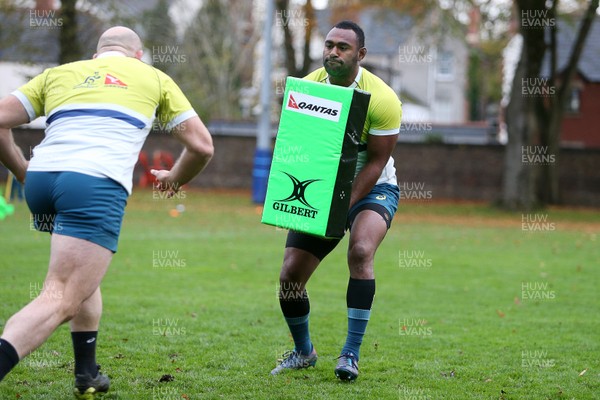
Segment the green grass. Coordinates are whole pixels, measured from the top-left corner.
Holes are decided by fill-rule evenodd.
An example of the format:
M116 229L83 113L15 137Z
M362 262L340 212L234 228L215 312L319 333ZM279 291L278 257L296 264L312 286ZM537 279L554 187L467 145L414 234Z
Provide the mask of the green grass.
M373 313L361 351L360 377L353 385L337 382L332 371L346 334L345 293L348 276L345 255L346 240L324 261L308 285L311 302L311 334L320 357L316 368L273 377L268 375L278 356L292 345L275 296L286 232L260 224L260 210L250 203L248 193L186 192L184 199L155 200L151 192L138 190L129 201L119 247L103 284L104 312L99 339L98 359L112 380L111 392L104 399L401 399L600 399L600 335L598 282L600 277L600 214L595 210L552 209L543 213L552 225L529 232L521 228L522 215L502 212L480 204L405 203L401 208L376 259L377 293ZM27 207L20 202L14 215L0 222L0 329L9 317L30 300L31 290L42 284L48 257L48 235L30 231ZM72 353L68 328L63 325L41 348L24 360L0 384L0 399L69 399L72 388ZM175 218L168 213L178 202L186 205L186 212ZM179 267L156 268L157 259L167 260ZM425 267L407 268L409 260L421 261ZM169 382L159 382L164 375L174 378ZM524 294L544 299L525 299Z

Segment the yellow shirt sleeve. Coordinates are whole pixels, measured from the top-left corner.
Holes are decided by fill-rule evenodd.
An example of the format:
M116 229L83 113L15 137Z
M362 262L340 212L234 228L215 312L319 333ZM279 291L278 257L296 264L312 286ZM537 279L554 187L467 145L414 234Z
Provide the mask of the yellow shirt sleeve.
M170 129L193 116L197 115L190 103L177 84L167 75L160 73L162 92L156 115L158 120L168 129Z
M371 122L368 133L374 135L390 135L399 133L400 123L401 125L402 109L401 102L393 91L385 91L385 95L379 97L377 101L372 106L370 112L370 120Z
M20 87L17 91L24 95L30 103L31 109L25 103L24 105L28 112L30 119L32 120L42 115L45 115L45 110L46 92L45 94L46 82L51 69L47 69L35 77L27 83ZM30 115L33 110L34 115Z

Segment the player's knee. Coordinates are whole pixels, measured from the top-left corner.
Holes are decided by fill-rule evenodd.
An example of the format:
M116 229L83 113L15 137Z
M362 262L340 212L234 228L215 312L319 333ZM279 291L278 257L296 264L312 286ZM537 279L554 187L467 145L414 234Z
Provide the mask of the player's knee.
M80 304L75 304L71 302L65 301L63 301L60 306L60 314L63 318L63 323L69 321L74 318L77 314L79 310L80 306Z
M280 282L291 283L299 283L304 284L304 274L301 267L300 269L295 263L288 261L289 262L284 261L284 263L281 269L280 276L279 278Z
M348 255L349 265L362 265L371 264L372 258L373 260L374 251L370 246L360 242L354 242L349 246Z

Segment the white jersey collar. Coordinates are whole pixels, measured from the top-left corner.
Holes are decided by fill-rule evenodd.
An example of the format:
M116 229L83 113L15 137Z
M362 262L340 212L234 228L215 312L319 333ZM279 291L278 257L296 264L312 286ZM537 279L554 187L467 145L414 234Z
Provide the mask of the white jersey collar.
M100 58L114 56L123 57L127 57L125 54L119 51L107 51L97 55L96 58Z

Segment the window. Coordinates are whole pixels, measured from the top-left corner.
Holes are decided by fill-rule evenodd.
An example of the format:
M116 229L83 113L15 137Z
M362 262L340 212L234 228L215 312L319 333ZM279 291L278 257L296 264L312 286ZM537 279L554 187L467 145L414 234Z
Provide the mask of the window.
M571 93L566 105L565 104L567 113L571 113L576 114L580 112L580 99L581 91L578 87L574 87L572 88L571 89Z
M437 63L437 78L440 80L449 80L453 79L454 71L454 60L453 53L450 51L443 50L438 52Z

